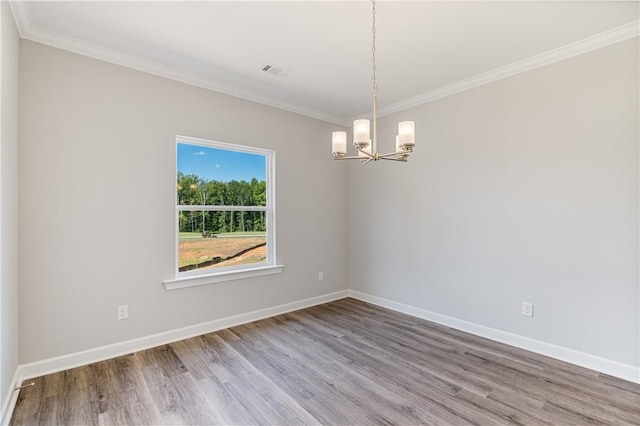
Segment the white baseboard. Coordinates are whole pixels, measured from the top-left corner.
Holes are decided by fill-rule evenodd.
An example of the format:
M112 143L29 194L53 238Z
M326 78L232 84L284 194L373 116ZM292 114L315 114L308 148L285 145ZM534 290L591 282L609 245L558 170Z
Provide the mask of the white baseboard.
M15 372L4 400L2 405L2 409L0 417L0 425L8 425L10 420L17 401L19 392L14 390L15 387L18 386L21 381L19 379L20 374L20 370L19 365Z
M215 320L199 324L113 344L22 365L18 367L18 379L24 380L73 368L162 345L243 324L344 298L348 296L348 291L344 290L328 294L267 308Z
M19 392L13 392L12 388L24 380L77 367L200 335L325 303L349 297L420 318L503 343L637 383L640 383L640 368L630 365L496 329L451 317L401 303L353 290L345 290L241 314L122 342L18 366L14 375L10 392L2 403L2 426L9 423Z
M348 293L349 297L443 325L479 336L563 361L640 384L640 367L626 364L620 362L567 348L500 330L436 313L423 309L349 289Z

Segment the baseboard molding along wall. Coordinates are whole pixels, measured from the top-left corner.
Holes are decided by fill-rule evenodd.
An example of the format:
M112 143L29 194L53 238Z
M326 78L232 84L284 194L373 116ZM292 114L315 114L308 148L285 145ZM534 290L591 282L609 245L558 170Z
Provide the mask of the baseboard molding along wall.
M17 368L11 387L21 384L24 380L73 368L189 338L290 312L349 297L456 329L573 364L594 370L640 384L640 368L630 365L511 333L462 320L354 290L344 290L337 292L228 317L127 341L104 346L84 351L21 365ZM17 400L18 392L11 391L7 396L3 404L2 425L8 424Z
M336 292L254 311L168 331L127 341L99 347L80 352L68 354L57 357L20 365L16 372L14 383L20 383L25 380L93 363L193 337L252 322L263 319L348 297L348 290ZM13 407L5 412L13 411ZM7 409L10 405L7 400ZM17 392L13 392L17 397Z
M2 410L0 416L0 425L8 425L17 401L19 393L15 388L21 381L19 378L19 374L20 368L18 367L15 372L11 382L10 387L7 391L7 394L1 408Z
M603 373L640 384L640 367L626 364L545 342L485 326L436 313L423 309L353 290L348 290L349 297L436 323L492 340L553 358Z

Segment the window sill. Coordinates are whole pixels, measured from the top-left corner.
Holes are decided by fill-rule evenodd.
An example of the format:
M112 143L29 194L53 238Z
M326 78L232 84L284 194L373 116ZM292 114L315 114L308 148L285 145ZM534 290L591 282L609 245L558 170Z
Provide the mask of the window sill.
M268 266L233 271L214 273L216 274L179 277L172 279L163 281L166 290L173 290L228 281L275 274L281 273L284 269L285 265L272 265Z

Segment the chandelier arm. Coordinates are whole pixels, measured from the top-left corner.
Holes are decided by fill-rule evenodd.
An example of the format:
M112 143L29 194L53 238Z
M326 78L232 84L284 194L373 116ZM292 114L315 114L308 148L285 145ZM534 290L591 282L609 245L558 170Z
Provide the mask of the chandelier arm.
M354 159L365 160L368 162L373 160L374 162L376 159L376 154L374 153L370 153L359 148L356 148L358 152L363 154L367 157L357 156L334 156L335 161L336 160L341 160Z
M357 151L360 153L364 154L371 159L373 159L375 157L375 153L370 153L359 148L357 148ZM362 159L362 157L355 157L358 158Z
M332 159L337 160L347 160L358 159L362 159L361 157L357 156L343 156L341 157L335 157Z
M408 152L404 153L401 153L393 152L391 153L383 154L379 154L378 157L382 159L390 158L395 157L399 155L406 155L410 154Z
M373 157L365 159L362 158L357 156L346 156L344 157L335 157L332 159L337 160L361 160L364 164L368 164L369 162L376 161ZM377 158L380 160L396 161L403 162L407 162L407 158L399 158L383 157L381 156Z

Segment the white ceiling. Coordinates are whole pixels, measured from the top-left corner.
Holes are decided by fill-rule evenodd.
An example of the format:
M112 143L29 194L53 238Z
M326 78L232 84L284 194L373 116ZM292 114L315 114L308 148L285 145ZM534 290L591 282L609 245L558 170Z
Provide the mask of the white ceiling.
M368 1L150 2L47 2L12 2L19 29L23 37L267 104L342 124L371 110L371 7ZM466 2L402 1L378 1L377 10L377 64L379 103L382 114L397 110L616 41L638 35L639 3L635 1ZM260 71L266 63L290 70L286 76L276 76Z

